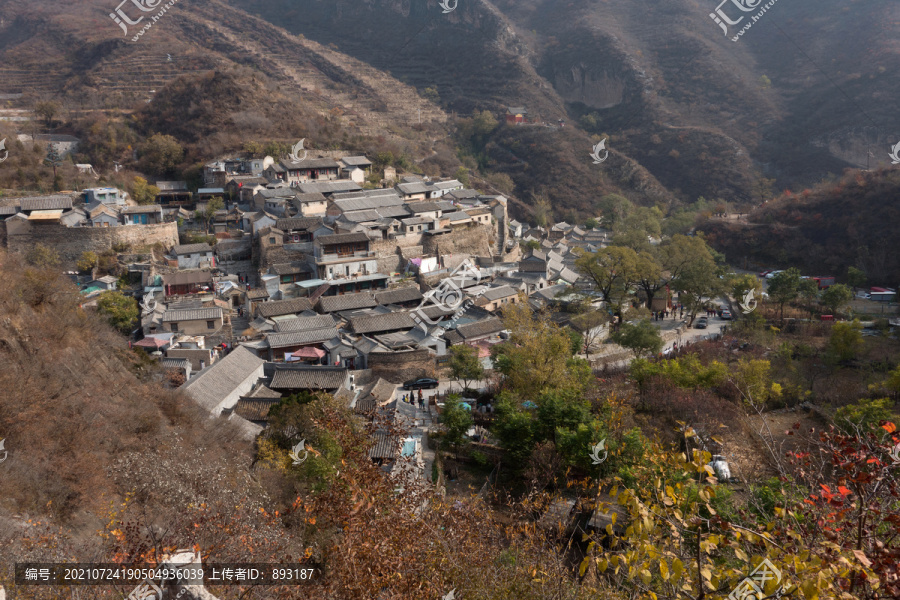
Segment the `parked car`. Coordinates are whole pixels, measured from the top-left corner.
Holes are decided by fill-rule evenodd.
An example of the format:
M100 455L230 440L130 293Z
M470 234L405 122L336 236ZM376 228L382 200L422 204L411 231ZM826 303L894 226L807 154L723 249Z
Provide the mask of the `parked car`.
M701 329L706 329L708 326L708 321L706 317L701 317L696 320L696 321L694 325L694 328Z
M729 309L723 309L721 313L721 318L725 320L729 320L732 319L732 315Z
M776 275L783 272L783 270L777 270L769 272L765 277L767 279L772 279Z
M767 270L759 273L759 277L763 278L767 276L768 274L772 272L771 270Z
M438 380L431 378L418 378L420 379L411 380L404 382L403 389L407 390L426 389L436 389L439 384Z

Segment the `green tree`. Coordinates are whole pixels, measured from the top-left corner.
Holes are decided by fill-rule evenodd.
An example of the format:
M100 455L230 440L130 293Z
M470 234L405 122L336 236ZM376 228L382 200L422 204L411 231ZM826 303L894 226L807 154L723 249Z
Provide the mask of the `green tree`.
M106 318L111 325L123 334L130 334L140 313L136 300L134 298L126 296L121 292L117 291L107 291L100 295L98 299L98 312Z
M851 434L861 429L865 430L870 428L890 419L893 415L892 411L893 401L887 398L880 399L863 399L856 403L839 408L835 413L835 423L843 430Z
M47 128L52 127L54 119L60 113L60 107L56 102L50 101L40 101L35 104L33 111L35 115L41 117L44 121Z
M52 268L57 266L60 262L60 257L58 252L54 249L40 243L38 243L26 253L26 261L39 268Z
M831 359L842 362L852 360L862 346L863 342L861 331L862 327L857 319L851 323L845 322L837 322L833 325L831 335L829 339L827 351Z
M449 364L452 376L467 389L470 382L478 381L484 378L485 372L484 368L478 355L478 350L474 347L464 344L459 344L450 347L451 360Z
M835 284L823 291L820 298L821 303L829 309L833 315L838 313L841 309L849 304L853 298L853 294L850 288L843 284Z
M858 288L865 286L868 280L865 272L855 267L851 266L848 268L847 279L847 284L853 288L854 295Z
M785 305L797 299L800 292L801 276L800 271L796 268L790 268L773 276L768 286L768 293L770 298L780 306L780 319L783 320L784 316L784 309Z
M180 143L173 136L158 134L154 134L139 149L139 159L142 169L150 173L162 176L173 176L184 157L184 150Z
M465 166L460 166L456 171L455 178L466 187L470 186L469 185L469 171Z
M471 412L468 408L464 408L458 395L451 394L445 403L443 411L441 415L441 422L445 429L445 436L444 441L446 445L452 447L458 452L459 447L467 441L466 434L473 424L473 418Z
M595 218L592 217L587 219L584 223L584 229L591 230L599 228L599 221Z
M640 280L640 269L647 266L633 249L614 246L610 246L593 253L584 253L576 259L576 269L590 279L594 289L598 292L609 307L620 314L622 305L628 297L632 286Z
M552 206L549 200L544 195L532 193L532 214L535 221L536 225L545 227L549 226L552 220L553 216Z
M77 269L81 272L92 272L95 267L97 266L99 259L98 255L91 251L84 251L76 264Z
M619 329L610 336L611 340L616 343L635 352L637 357L648 355L654 355L660 352L663 346L663 342L658 329L647 319L639 321L636 325L627 322L622 324Z
M749 292L753 290L753 296L758 302L761 297L762 289L762 284L757 276L750 274L743 274L729 279L730 293L736 302L743 302Z
M160 191L157 186L148 184L148 180L138 176L132 181L129 192L132 198L140 205L146 205L154 203Z
M692 320L699 310L711 299L725 292L726 280L719 277L720 273L713 253L701 239L701 243L693 242L694 252L686 256L678 274L672 281L672 287L679 292L679 300L692 312Z
M426 87L423 92L423 96L429 100L435 103L440 103L440 98L439 93L436 87Z
M547 389L572 387L582 390L590 376L590 369L584 370L588 362L572 357L572 340L567 331L559 326L545 313L533 313L528 304L515 304L504 309L503 321L505 328L510 331L510 339L506 342L492 346L491 351L495 371L501 374L504 388L522 398L534 398Z
M617 230L634 208L634 204L626 198L617 194L608 194L600 199L597 204L597 208L602 212L604 226L613 230Z
M818 298L819 294L818 284L816 280L812 279L801 279L798 291L799 297L804 301L811 316L813 312L813 302Z
M54 178L55 180L57 177L57 168L63 164L62 158L57 149L55 144L51 143L47 145L47 152L43 163L53 168Z
M211 224L215 217L216 212L224 209L224 202L221 197L215 196L208 201L205 209L195 211L195 218L200 221L204 222L207 234L209 233Z

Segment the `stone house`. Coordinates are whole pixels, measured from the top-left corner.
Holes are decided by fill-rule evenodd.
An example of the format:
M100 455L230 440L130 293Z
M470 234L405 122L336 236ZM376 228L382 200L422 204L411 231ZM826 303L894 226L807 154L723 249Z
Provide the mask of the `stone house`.
M353 277L363 275L376 274L378 270L376 253L370 250L370 239L365 233L348 233L322 236L314 240L314 262L319 278L328 280Z
M515 304L519 302L519 292L512 287L505 285L502 286L490 288L478 296L475 301L475 305L488 311L493 312L509 304Z
M296 214L304 217L319 216L325 216L327 209L328 200L321 192L310 192L308 193L297 193L291 200L291 205Z
M218 307L210 308L179 308L166 310L163 315L162 322L163 330L174 333L180 333L190 335L210 335L220 330L225 322L222 308Z
M209 268L217 266L213 248L206 243L196 243L198 244L178 245L174 247L173 252L177 260L179 269L186 269Z
M156 204L154 205L146 205L130 207L125 208L121 213L122 218L125 225L137 225L158 224L164 222L163 211L161 205Z
M339 178L340 165L332 159L322 158L308 158L298 162L288 159L279 161L268 167L262 174L270 181L281 181L291 184L296 184L311 181L335 180Z
M369 175L372 164L365 156L352 156L348 157L343 157L339 162L341 166L341 173L347 178L360 184L364 183L367 176Z

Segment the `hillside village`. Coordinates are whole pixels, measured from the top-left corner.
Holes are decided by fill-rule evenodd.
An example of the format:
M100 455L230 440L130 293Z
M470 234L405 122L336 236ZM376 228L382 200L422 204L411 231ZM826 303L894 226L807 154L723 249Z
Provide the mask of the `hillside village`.
M362 189L372 163L362 156L284 160L227 158L205 165L205 187L192 194L183 181L157 181L156 204L135 205L127 193L115 188L88 188L79 193L2 200L0 238L10 250L27 252L40 245L56 250L70 267L85 253L98 253L108 260L85 272L69 271L82 290L85 306L95 306L103 292L119 291L140 301L141 317L130 343L155 358L188 395L214 415L227 415L252 438L266 425L268 409L290 394L321 391L336 395L357 411L371 415L377 406L403 412L394 390L405 381L437 376L449 358L448 346L464 344L477 348L480 359L490 367L490 348L508 337L500 318L505 307L526 301L536 309L564 304L560 297L580 281L575 266L578 248L590 252L606 245L609 232L559 223L550 228L530 227L508 217L506 197L467 189L459 180L431 180L418 176L399 177L389 167L381 189ZM383 461L399 451L380 444L372 451ZM443 294L449 281L461 293L449 301ZM607 328L601 324L591 339L602 340Z

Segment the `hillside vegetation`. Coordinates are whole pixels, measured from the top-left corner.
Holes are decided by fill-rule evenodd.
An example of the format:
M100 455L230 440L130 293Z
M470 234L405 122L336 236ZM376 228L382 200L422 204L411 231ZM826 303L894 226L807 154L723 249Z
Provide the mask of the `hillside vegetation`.
M900 169L881 169L873 172L852 172L837 181L797 193L786 193L750 213L745 220L733 221L710 220L700 225L711 245L724 253L732 264L752 263L770 268L796 266L810 275L832 275L842 278L851 266L861 269L868 275L869 283L895 286L900 280L900 255L896 250L897 225L900 221Z

